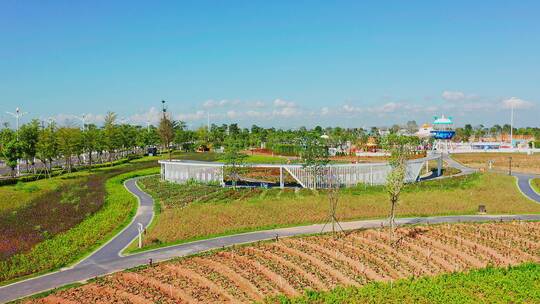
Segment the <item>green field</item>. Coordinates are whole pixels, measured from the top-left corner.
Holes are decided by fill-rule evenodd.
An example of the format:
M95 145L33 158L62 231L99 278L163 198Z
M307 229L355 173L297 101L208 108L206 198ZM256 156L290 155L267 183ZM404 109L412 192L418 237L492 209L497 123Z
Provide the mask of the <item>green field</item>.
M277 297L266 300L270 303L296 304L311 303L439 303L443 304L450 303L540 303L540 264L524 264L509 268L487 268L466 273L455 273L426 278L401 280L391 283L370 283L360 288L344 288L340 287L328 292L321 292L309 291L303 297L295 298Z
M56 191L60 185L66 184L86 173L79 172L71 174L71 179L67 178L64 176L30 182L25 183L21 182L15 185L0 186L0 212L9 212L28 205L34 200L38 198L41 195L50 191Z
M324 222L328 214L328 199L324 191L284 189L240 189L236 191L231 189L194 183L186 185L181 185L160 181L158 177L149 177L140 181L139 185L156 199L162 212L155 219L144 240L144 246L150 248L215 236L255 230ZM471 214L477 213L478 205L485 205L489 214L540 213L540 205L533 203L520 193L512 177L493 174L477 174L457 178L430 181L408 185L403 195L397 211L399 216L421 216ZM340 220L380 218L388 217L389 207L388 199L383 187L359 187L344 189L341 194L337 214Z

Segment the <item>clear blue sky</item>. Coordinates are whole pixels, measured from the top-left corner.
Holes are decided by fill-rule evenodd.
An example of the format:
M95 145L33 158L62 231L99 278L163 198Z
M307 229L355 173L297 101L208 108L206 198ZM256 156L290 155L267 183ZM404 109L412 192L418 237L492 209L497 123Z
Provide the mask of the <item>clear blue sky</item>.
M293 127L314 124L352 126L390 125L414 119L420 122L430 122L433 115L442 114L453 116L458 124L468 123L479 124L505 123L509 116L509 104L515 104L517 125L540 125L540 1L440 1L277 1L4 1L0 2L0 117L2 121L10 119L3 113L19 106L30 113L26 117L69 119L72 114L91 113L94 120L110 110L134 122L144 123L160 105L160 100L165 99L176 118L186 120L194 127L205 122L209 111L212 122L239 122L244 125L255 123L266 126Z

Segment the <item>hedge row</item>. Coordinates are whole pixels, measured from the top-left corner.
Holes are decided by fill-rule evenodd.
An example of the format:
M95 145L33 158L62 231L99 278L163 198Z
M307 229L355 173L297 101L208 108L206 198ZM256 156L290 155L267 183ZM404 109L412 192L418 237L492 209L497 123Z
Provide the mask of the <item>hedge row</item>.
M299 156L302 150L300 146L291 144L272 144L267 147L270 149L275 153L280 155L289 156Z
M123 159L111 162L103 163L99 164L95 164L91 166L87 165L75 167L72 168L71 172L76 172L89 169L95 169L115 166L127 163L132 160L137 159L142 157L139 155L128 155L128 157ZM41 174L36 174L24 175L19 177L0 179L0 186L17 184L19 182L29 182L47 178L49 177L49 175L43 173ZM63 174L70 173L65 170L59 169L53 169L50 175L50 177L54 177L59 176Z

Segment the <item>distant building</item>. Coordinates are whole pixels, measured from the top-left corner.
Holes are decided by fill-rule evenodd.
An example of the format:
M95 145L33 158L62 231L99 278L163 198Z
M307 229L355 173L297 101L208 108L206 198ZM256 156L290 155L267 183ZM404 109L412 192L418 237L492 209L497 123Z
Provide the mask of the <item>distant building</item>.
M420 138L425 138L430 137L432 136L431 132L433 129L431 125L427 124L423 124L416 133L415 135L419 137Z

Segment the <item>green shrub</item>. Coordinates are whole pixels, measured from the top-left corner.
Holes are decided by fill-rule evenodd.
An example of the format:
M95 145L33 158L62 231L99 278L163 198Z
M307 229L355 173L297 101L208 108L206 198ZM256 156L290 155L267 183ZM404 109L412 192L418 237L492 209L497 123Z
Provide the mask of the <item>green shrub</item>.
M51 177L59 176L68 173L67 171L60 169L53 169L49 176L44 173L23 175L19 177L14 177L10 178L0 179L0 186L18 184L16 183L35 181ZM97 169L107 167L111 167L116 166L127 163L133 160L141 158L141 156L132 154L127 156L127 158L116 161L98 164L95 164L91 166L86 165L72 168L71 172L76 172L91 169Z
M301 151L302 150L300 146L292 144L272 144L267 148L271 149L274 153L287 156L296 156L300 155Z

